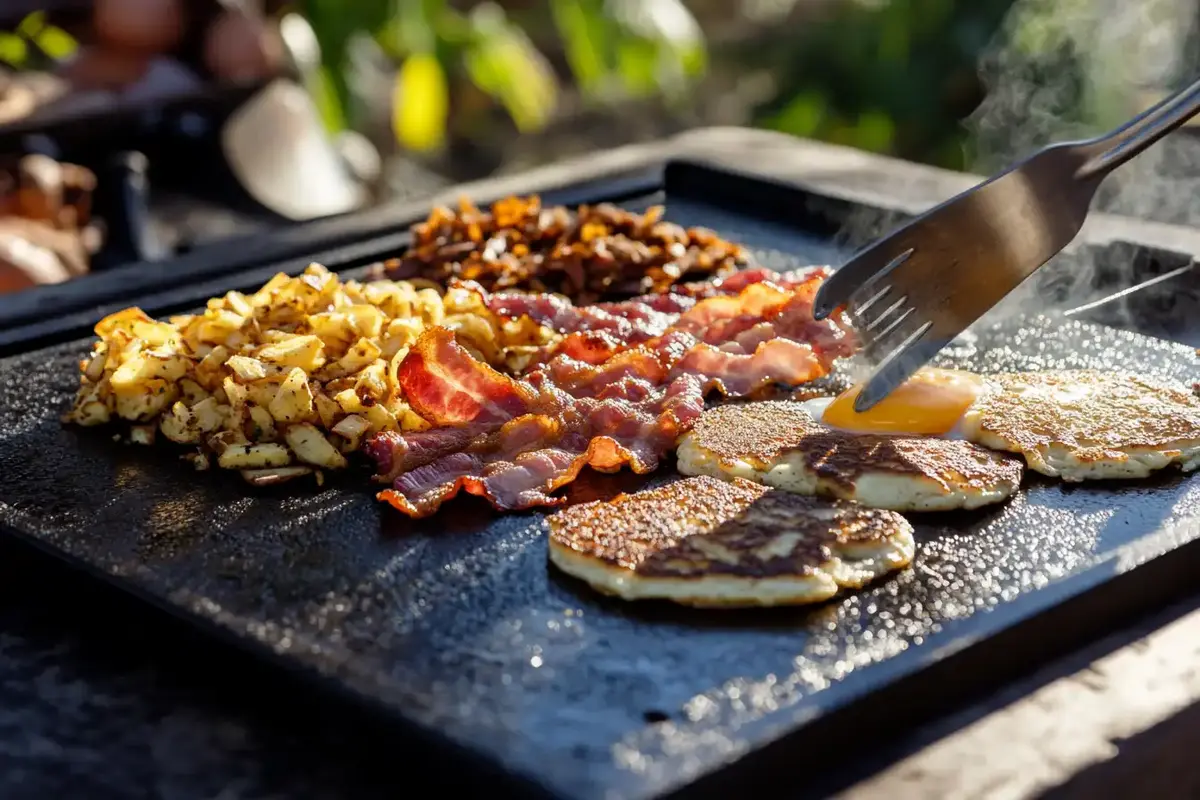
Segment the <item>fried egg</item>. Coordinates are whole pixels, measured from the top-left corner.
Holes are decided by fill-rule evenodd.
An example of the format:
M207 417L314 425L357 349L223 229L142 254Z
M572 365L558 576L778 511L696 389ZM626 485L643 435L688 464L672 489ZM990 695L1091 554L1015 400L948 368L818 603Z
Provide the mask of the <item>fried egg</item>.
M856 588L911 563L915 547L912 526L899 514L776 491L742 479L724 481L709 477L691 477L661 487L569 508L550 517L549 559L556 567L601 592L627 600L660 599L691 606L722 607L796 605L826 601L844 588Z
M1017 490L1023 473L1019 463L965 441L965 417L991 386L983 377L966 371L924 368L869 410L857 413L853 405L863 386L857 384L833 397L814 398L791 404L763 403L706 412L692 432L681 438L678 454L679 470L685 474L707 474L721 477L738 476L801 494L830 496L877 508L905 511L930 511L974 508L1003 501Z
M815 420L831 428L854 433L890 434L916 436L935 436L953 439L966 439L963 424L964 417L980 397L991 388L989 382L979 375L961 370L927 368L921 370L864 413L855 411L854 404L863 386L857 385L834 397L810 399L802 403Z
M1127 373L1092 370L1061 370L988 376L992 388L982 393L963 415L960 427L965 438L989 448L1022 454L1032 470L1070 482L1098 479L1137 479L1176 463L1186 472L1200 468L1200 400L1183 385Z
M680 469L689 474L734 474L807 494L825 494L896 510L970 508L1003 499L1015 490L1003 468L980 463L979 470L963 472L947 460L965 455L947 445L915 444L913 438L955 441L1022 456L1032 470L1070 482L1098 479L1141 478L1176 463L1186 472L1200 467L1200 401L1184 386L1127 373L1092 370L1058 370L981 376L965 371L924 368L867 412L856 412L852 405L862 387L856 386L832 398L816 398L798 403L820 428L775 432L778 446L752 463L739 456L739 449L749 452L755 448L745 434L718 436L710 425L681 443ZM775 416L785 429L784 417L800 415L772 408L713 414L726 425L747 425L750 417ZM847 465L857 458L865 463L855 471Z

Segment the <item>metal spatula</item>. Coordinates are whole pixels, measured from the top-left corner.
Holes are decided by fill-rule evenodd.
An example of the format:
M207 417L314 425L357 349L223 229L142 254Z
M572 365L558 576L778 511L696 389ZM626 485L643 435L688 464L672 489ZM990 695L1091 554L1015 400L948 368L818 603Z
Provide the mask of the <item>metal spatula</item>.
M839 307L846 307L863 343L864 353L877 367L854 404L862 412L876 404L1064 247L1080 232L1096 189L1109 172L1133 158L1200 111L1200 84L1199 80L1107 135L1086 141L1053 145L936 208L856 254L823 284L815 299L815 316L822 320Z

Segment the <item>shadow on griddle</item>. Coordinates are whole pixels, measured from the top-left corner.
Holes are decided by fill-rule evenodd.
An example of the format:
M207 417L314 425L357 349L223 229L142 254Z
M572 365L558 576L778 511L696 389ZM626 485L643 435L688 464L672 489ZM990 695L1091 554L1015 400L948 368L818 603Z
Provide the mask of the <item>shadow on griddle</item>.
M462 491L435 514L421 519L414 519L388 506L383 508L380 523L380 536L392 539L432 535L441 536L463 536L481 533L494 521L497 513L486 500ZM372 497L379 489L367 478L355 489Z
M644 624L683 626L699 630L714 631L726 630L771 632L792 631L804 634L825 615L830 607L839 605L851 592L845 592L823 602L800 606L717 608L691 608L663 600L628 601L602 594L588 586L586 582L564 574L547 562L546 568L550 584L568 594L580 604ZM867 584L866 590L887 582L888 576Z

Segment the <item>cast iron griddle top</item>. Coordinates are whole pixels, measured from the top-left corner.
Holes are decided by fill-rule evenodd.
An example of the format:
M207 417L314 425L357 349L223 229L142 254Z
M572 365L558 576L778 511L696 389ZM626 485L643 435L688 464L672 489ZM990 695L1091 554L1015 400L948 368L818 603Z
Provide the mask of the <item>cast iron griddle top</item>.
M804 726L897 679L1200 535L1200 481L1173 472L1143 483L1065 486L1034 477L1012 502L980 512L913 516L920 548L913 568L862 593L814 608L763 612L701 612L603 599L548 569L542 513L496 515L474 498L457 499L432 518L416 524L376 502L364 476L342 475L321 490L305 483L254 491L230 475L192 472L173 449L114 445L109 431L66 429L57 422L77 382L76 363L89 344L81 341L0 361L0 525L185 616L206 620L406 719L433 729L559 794L584 797L645 795L668 789L787 733L797 733L797 757L803 757ZM1196 372L1192 349L1114 329L1038 317L982 331L975 347L950 353L947 362L983 371L1081 367L1125 368L1182 381ZM572 501L594 499L645 484L629 474L588 475L569 490ZM764 261L786 267L777 252ZM667 468L652 480L673 479Z

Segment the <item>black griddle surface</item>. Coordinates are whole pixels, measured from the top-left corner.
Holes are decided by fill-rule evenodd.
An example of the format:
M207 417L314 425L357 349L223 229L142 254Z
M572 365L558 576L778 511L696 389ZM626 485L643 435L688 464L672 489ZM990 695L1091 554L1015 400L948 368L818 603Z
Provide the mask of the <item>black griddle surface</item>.
M414 523L376 502L365 475L342 475L321 490L305 484L254 491L230 475L192 472L170 447L138 448L114 444L111 431L67 429L57 422L77 382L77 362L90 343L77 342L0 361L0 526L187 617L202 620L377 706L455 741L556 794L584 797L647 795L672 788L790 733L803 754L805 729L886 685L1200 536L1200 481L1172 472L1146 482L1065 487L1033 476L1012 502L980 512L913 516L920 548L913 568L862 593L814 608L768 612L692 612L654 604L630 605L604 599L548 569L541 513L497 515L473 498L455 500L433 518ZM1069 367L1128 368L1177 380L1191 380L1197 372L1192 349L1124 331L1040 317L1003 323L943 360L980 371ZM765 247L783 234L771 225L731 224L695 207L674 205L669 216ZM573 502L594 499L646 484L637 476L588 474L568 491ZM764 263L786 268L796 259L759 251ZM813 243L790 239L785 246L811 259ZM674 473L665 468L650 481L671 480Z

